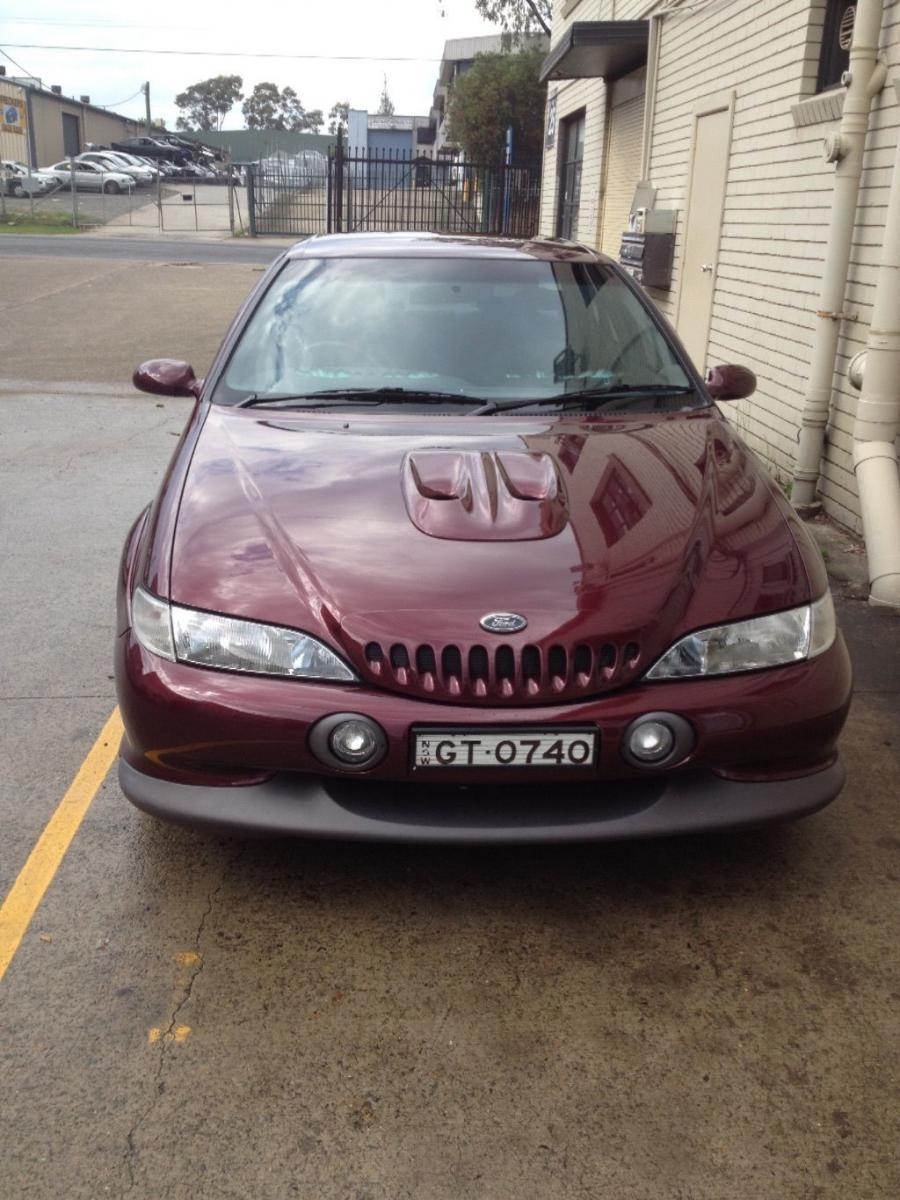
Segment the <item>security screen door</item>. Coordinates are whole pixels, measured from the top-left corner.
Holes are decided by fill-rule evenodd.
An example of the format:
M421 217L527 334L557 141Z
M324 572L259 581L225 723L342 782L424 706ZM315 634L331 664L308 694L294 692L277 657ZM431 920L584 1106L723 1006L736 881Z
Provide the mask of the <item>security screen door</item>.
M572 239L576 238L584 147L585 115L583 111L562 121L561 158L557 226L557 237Z

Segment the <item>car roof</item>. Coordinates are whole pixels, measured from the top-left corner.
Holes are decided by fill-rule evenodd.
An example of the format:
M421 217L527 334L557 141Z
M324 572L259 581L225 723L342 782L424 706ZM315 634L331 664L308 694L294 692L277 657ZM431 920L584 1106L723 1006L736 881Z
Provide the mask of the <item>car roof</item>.
M538 237L529 240L468 235L453 235L423 232L397 232L393 233L356 233L315 235L291 248L286 255L291 259L310 257L322 258L377 257L443 257L595 262L609 260L587 246L567 240Z

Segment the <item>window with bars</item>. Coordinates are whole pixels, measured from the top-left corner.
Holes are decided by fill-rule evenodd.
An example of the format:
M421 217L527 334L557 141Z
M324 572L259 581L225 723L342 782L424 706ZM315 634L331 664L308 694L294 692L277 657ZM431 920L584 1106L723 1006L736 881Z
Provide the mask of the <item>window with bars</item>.
M585 114L583 110L561 122L561 148L557 226L557 237L574 239L576 235L581 185L582 166L584 150Z
M840 85L842 75L849 67L849 48L856 8L856 4L848 0L827 0L817 83L817 92L827 91Z

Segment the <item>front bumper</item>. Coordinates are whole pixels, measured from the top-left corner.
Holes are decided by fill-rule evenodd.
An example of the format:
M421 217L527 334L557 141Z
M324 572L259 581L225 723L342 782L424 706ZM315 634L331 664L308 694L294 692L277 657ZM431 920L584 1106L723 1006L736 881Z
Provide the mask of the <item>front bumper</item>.
M120 776L123 791L136 805L166 820L245 833L450 842L519 842L604 839L730 828L801 816L821 808L836 796L844 781L835 746L849 706L852 673L843 640L811 662L742 676L630 687L576 704L506 708L447 705L359 686L318 684L241 675L168 662L145 652L128 630L117 640L117 685L125 729ZM419 725L539 726L596 725L601 735L598 763L565 772L510 769L501 778L479 769L420 772L410 765L410 730ZM318 761L310 745L310 730L323 716L358 711L380 722L389 746L384 760L371 770L351 777ZM631 720L654 709L679 713L696 732L696 745L684 762L651 773L628 765L621 751L625 732Z
M604 780L555 788L540 785L466 787L428 783L409 784L282 774L252 786L215 787L173 783L144 774L122 760L118 766L121 790L139 808L162 820L238 835L273 836L296 835L342 839L453 844L498 844L612 840L741 828L807 816L828 804L843 787L844 771L838 759L813 775L771 782L748 782L722 779L711 772L690 772L640 780Z

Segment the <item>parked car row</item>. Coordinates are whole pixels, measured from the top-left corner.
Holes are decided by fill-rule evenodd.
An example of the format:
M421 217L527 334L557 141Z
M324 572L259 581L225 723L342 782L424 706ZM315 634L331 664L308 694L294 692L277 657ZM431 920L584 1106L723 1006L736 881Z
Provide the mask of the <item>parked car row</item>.
M137 136L113 143L110 148L115 152L139 156L148 161L163 174L175 177L217 181L224 177L217 165L222 158L207 148L173 134L156 137Z
M1 160L3 184L6 195L38 197L60 188L86 190L112 194L130 191L136 187L153 185L158 178L169 180L193 179L198 181L217 182L224 178L223 173L215 169L216 157L213 152L174 135L164 140L145 137L131 138L110 147L91 146L72 161L65 159L45 168L33 168L16 160Z

